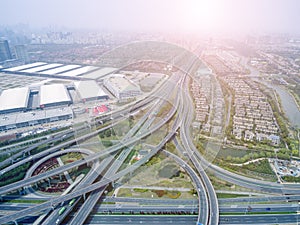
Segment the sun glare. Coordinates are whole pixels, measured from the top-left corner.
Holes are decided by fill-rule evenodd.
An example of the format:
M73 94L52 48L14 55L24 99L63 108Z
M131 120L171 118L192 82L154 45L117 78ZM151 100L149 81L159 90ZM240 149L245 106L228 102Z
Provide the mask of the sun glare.
M186 27L190 29L198 29L202 28L207 30L211 30L216 28L219 27L221 21L222 11L222 6L220 2L221 1L209 0L189 0L191 1L186 1L185 6L186 8L185 13L185 17Z

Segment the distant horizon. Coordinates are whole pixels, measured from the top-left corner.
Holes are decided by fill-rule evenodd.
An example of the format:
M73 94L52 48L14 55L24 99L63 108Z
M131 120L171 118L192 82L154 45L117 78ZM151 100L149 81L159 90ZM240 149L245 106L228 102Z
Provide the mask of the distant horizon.
M300 37L300 33L294 33L286 31L287 32L281 31L264 31L256 32L252 31L244 32L228 32L224 31L220 32L216 31L208 32L210 31L195 31L191 30L187 31L177 31L156 29L150 30L133 29L105 28L86 28L62 26L53 25L39 26L34 26L30 24L20 23L10 24L8 25L0 24L0 40L1 38L1 29L20 30L20 26L27 26L29 31L36 32L43 32L41 31L54 32L97 32L101 33L102 32L126 34L126 33L131 34L129 33L136 34L140 33L143 34L149 34L157 35L155 34L178 35L185 35L194 34L200 36L218 36L227 35L232 36L236 35L245 36L258 36L256 37L263 36L282 36L280 35L287 36L295 36Z
M50 28L59 29L66 28L70 30L83 30L100 31L104 30L115 31L181 33L232 34L300 34L300 28L298 24L300 20L300 15L298 11L300 7L300 1L294 0L266 0L262 1L256 0L189 0L185 1L175 0L167 0L163 1L155 0L150 1L140 0L129 0L125 1L119 0L104 1L100 0L90 0L85 2L80 0L66 0L62 1L54 0L47 0L43 1L33 0L22 1L14 0L6 0L0 5L4 9L0 16L0 26L14 26L20 24L28 25L33 29L52 29Z

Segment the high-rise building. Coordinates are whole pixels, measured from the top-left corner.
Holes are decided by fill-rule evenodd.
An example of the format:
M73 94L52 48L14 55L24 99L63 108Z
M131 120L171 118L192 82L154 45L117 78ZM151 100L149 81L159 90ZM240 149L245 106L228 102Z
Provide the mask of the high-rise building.
M16 45L15 48L16 55L17 59L24 61L26 63L28 63L30 61L29 58L27 50L25 45Z
M0 41L0 61L4 61L10 59L12 59L12 57L8 42L7 40L3 40L5 41Z

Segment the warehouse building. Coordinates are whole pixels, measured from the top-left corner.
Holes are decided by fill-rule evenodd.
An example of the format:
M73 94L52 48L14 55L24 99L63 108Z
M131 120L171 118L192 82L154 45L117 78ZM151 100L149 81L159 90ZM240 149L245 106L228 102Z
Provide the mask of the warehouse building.
M40 107L42 108L55 106L68 105L72 103L72 101L68 92L66 88L63 84L53 84L49 85L42 85L40 88Z
M15 67L9 68L2 70L5 72L15 72L31 68L44 65L48 63L40 62L34 62L36 63L27 64Z
M18 72L27 73L37 73L42 71L47 70L58 67L62 66L63 64L54 63L52 64L48 64L36 67L23 70L22 70Z
M74 83L76 90L80 97L83 102L87 101L98 100L106 100L108 99L108 95L104 92L102 88L100 88L98 84L94 81L90 80L92 81L86 81L74 82Z
M82 75L82 77L89 79L99 80L99 79L104 77L108 75L109 74L114 73L118 70L120 69L117 68L109 67L106 67L99 69L95 71L87 73L87 74Z
M5 131L13 129L31 126L53 122L64 120L72 119L73 117L73 113L71 109L72 108L66 107L64 108L60 108L43 110L33 111L23 113L19 114L15 114L1 115L0 118L0 131Z
M30 93L29 88L25 87L21 87L23 88L18 88L8 89L3 91L0 96L0 114L6 113L10 113L15 112L24 111L27 109L29 94Z
M72 77L80 76L86 73L93 71L97 69L99 69L99 67L91 66L85 66L83 67L69 71L68 72L60 73L61 76Z
M106 88L117 98L121 100L126 99L132 98L134 97L142 94L142 92L139 86L133 82L131 81L123 75L121 74L114 74L105 79L103 83Z
M64 66L48 70L46 70L40 73L43 74L54 75L68 71L72 70L76 68L81 67L80 65L66 65Z

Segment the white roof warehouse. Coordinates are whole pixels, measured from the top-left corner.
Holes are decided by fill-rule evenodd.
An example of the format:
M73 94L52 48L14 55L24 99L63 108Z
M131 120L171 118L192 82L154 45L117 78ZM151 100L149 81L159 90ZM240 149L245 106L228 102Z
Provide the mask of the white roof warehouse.
M21 87L23 88L16 88L5 90L1 93L0 98L0 113L6 113L18 111L22 111L26 109L28 104L29 94L29 88L25 87Z
M68 92L66 88L63 84L53 84L49 85L44 85L40 87L40 106L43 107L53 106L65 104L69 104L72 102Z

